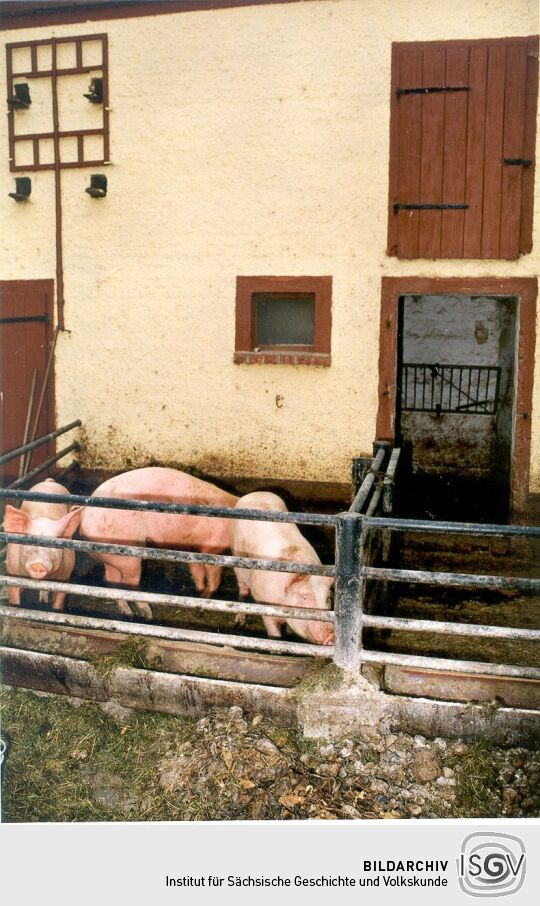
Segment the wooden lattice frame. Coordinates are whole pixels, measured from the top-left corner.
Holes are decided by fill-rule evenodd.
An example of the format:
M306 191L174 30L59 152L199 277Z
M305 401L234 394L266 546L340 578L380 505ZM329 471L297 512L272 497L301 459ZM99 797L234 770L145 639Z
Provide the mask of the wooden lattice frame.
M104 34L91 34L89 35L17 42L6 45L7 65L7 79L8 97L14 95L14 81L24 77L29 79L46 78L51 80L53 120L53 131L33 133L16 133L16 113L13 109L8 113L9 133L9 160L11 172L62 169L100 165L109 163L109 110L108 73L108 36ZM60 130L58 116L58 78L86 73L99 73L103 82L102 127L89 129ZM98 135L103 137L103 157L88 159L84 158L84 137L91 135ZM57 67L57 49L58 44L75 44L76 65L72 67ZM83 48L85 43L100 41L102 47L101 62L83 66ZM62 162L60 158L60 139L74 136L77 140L77 160ZM24 71L13 71L13 52L20 49L30 49L31 69ZM26 164L16 164L16 144L23 141L33 143L33 162ZM52 65L50 69L38 69L38 46L51 46ZM40 141L53 139L54 162L40 163Z

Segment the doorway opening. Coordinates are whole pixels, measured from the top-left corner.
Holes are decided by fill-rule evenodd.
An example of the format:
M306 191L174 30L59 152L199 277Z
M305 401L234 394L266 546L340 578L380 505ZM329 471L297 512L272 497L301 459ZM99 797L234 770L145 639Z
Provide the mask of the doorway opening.
M412 469L407 508L412 516L499 522L508 520L510 507L512 432L514 420L517 297L459 294L404 294L399 296L398 319L398 356L396 410L396 437L398 443L409 448Z
M379 371L379 400L376 437L403 446L411 464L410 479L399 508L401 516L500 523L526 515L530 504L529 482L536 315L537 281L532 278L436 278L412 277L383 277L382 283Z

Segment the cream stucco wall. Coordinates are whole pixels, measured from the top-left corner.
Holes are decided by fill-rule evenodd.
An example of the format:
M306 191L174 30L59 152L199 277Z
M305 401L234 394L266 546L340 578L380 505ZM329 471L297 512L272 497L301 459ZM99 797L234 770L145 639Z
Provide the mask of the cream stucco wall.
M111 165L106 169L110 194L99 202L85 194L89 169L62 172L66 332L59 335L56 362L58 424L80 416L87 432L86 462L118 469L154 458L200 468L217 476L248 475L334 481L348 481L351 456L371 450L376 418L380 284L382 275L463 276L536 276L540 212L536 204L535 252L516 261L400 261L386 257L391 43L395 41L534 35L538 30L534 0L455 0L451 10L434 0L309 0L297 3L176 14L7 31L4 41L107 32L109 39L111 117ZM233 366L235 280L237 275L333 275L332 367ZM9 226L0 239L0 268L4 280L54 277L54 174L34 172L31 202L17 206L6 196L11 187L4 117L0 126L0 151L5 164L0 219ZM540 370L537 359L533 421L533 488L540 491Z

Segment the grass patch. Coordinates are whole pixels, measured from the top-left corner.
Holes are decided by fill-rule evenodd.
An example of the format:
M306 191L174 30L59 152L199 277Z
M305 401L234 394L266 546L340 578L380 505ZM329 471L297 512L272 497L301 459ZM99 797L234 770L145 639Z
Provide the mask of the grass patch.
M151 669L155 664L155 658L150 658L148 654L148 647L146 642L142 639L133 637L128 639L119 645L110 653L94 658L90 661L100 675L105 679L116 667L128 667L140 669Z
M291 690L296 700L300 701L305 697L315 692L320 692L337 690L342 684L343 680L343 670L332 663L316 666L308 670L302 679Z
M10 745L4 773L2 799L2 820L6 822L147 820L147 816L168 820L166 804L161 801L163 791L155 785L155 761L171 747L188 738L194 725L194 720L144 712L136 712L124 726L119 726L91 702L75 707L61 700L37 697L22 690L4 690L0 696L2 732L9 737Z
M467 755L455 760L454 764L460 764L461 769L456 776L456 795L455 806L457 813L461 816L465 815L471 817L491 817L493 813L493 797L498 777L498 770L493 749L484 739L473 745Z

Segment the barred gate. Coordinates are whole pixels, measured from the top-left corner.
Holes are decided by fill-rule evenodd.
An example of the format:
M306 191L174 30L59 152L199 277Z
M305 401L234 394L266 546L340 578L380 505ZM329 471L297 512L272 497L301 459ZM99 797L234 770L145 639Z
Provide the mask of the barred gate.
M97 599L119 598L199 611L236 613L334 623L335 644L331 646L158 625L0 605L0 617L32 624L106 631L150 640L155 639L202 643L253 652L330 658L341 668L356 669L368 664L444 670L453 673L481 674L495 677L540 679L540 669L533 667L394 653L364 647L364 629L408 630L492 639L539 641L540 632L534 630L393 617L375 613L369 589L377 588L376 603L398 582L465 588L516 589L529 592L540 591L540 579L400 569L393 566L392 539L403 533L426 532L457 536L540 537L540 527L528 526L477 524L400 519L393 516L395 483L400 461L400 451L378 442L372 462L364 462L362 480L349 511L334 515L310 513L261 511L93 497L77 495L61 496L9 489L0 490L0 499L56 502L104 508L322 526L335 530L335 565L315 565L289 561L248 558L65 539L56 539L0 532L0 542L108 553L176 563L206 563L228 567L328 576L335 577L334 611L222 600L83 585L71 582L39 581L15 576L0 576L0 585L49 591L63 591Z

